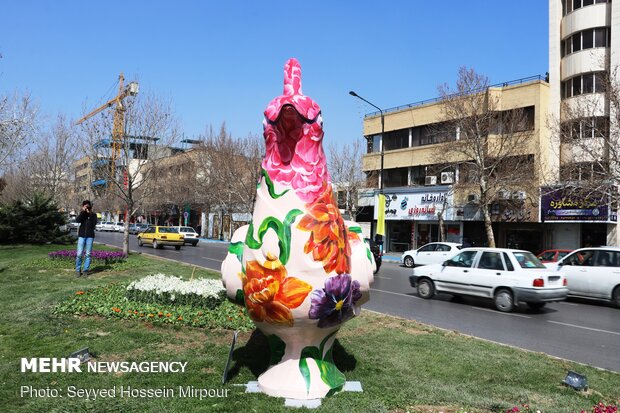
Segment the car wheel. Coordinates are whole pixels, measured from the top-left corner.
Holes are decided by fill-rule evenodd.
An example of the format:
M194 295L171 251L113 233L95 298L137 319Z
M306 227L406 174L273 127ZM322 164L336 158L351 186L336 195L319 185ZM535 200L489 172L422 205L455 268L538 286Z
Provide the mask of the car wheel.
M419 296L424 299L429 299L433 297L435 292L435 288L433 282L429 279L422 279L418 281L417 286L417 291Z
M404 265L407 267L413 267L414 265L414 261L412 257L410 256L406 256L404 259Z
M141 248L144 244L141 238L138 238L138 244Z
M620 285L616 287L612 294L612 299L613 305L614 303L616 307L620 308Z
M495 305L498 310L504 312L509 312L513 311L515 306L514 303L513 295L511 291L507 289L501 289L496 292L494 299Z
M156 241L158 240L154 240L153 243L153 247L154 249L158 249L160 246L158 242Z
M177 250L177 251L181 249L181 246L177 246L179 245L175 246L175 250Z
M542 309L547 304L543 302L535 302L537 303L531 302L527 302L527 304L531 309L536 310Z

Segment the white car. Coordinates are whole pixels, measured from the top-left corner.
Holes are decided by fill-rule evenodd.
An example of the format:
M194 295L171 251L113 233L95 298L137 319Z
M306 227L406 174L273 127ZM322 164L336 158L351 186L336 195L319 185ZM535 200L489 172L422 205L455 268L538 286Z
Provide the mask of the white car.
M115 223L111 221L103 221L105 222L101 222L96 225L96 230L103 231L115 231Z
M180 233L184 236L184 243L187 244L192 244L192 246L196 246L198 244L199 240L199 235L194 229L194 228L186 226L179 226L181 227L176 227L178 228Z
M113 231L118 232L124 232L124 228L125 226L124 222L117 222L114 224L114 228Z
M444 292L456 295L469 295L493 299L497 309L504 312L512 312L519 302L524 302L534 309L542 308L547 302L560 301L565 299L568 293L567 282L563 274L545 267L530 251L496 248L464 248L460 253L441 264L429 265L414 269L410 281L411 286L417 289L419 296L429 300L436 293Z
M574 251L556 263L550 263L544 264L549 268L563 273L568 281L569 295L573 296L608 300L620 308L620 247L597 247L595 248L583 248Z
M425 245L416 250L410 250L406 251L402 254L401 261L406 267L411 267L423 265L436 264L441 263L457 254L462 249L462 244L450 242L433 242Z

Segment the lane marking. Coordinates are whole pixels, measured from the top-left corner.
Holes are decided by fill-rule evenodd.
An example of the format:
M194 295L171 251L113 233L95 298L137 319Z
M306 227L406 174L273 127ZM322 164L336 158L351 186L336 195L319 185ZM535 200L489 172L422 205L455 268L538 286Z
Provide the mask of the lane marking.
M579 306L579 304L573 303L562 301L558 302L558 304L559 304L571 306Z
M620 336L620 333L601 329L594 328L583 326L567 323L560 322L548 320L546 321L550 323L556 324L578 328L593 331L616 335Z
M224 261L222 260L215 259L208 257L201 257L204 259L215 261L221 263Z
M370 291L374 291L379 292L396 295L401 296L418 299L420 299L422 298L406 294L393 292L389 291L382 290L376 289L371 288Z
M505 313L503 312L490 309L482 308L471 306L472 309L475 309L481 311L485 311L500 315L504 315L509 316L518 317L530 319L532 317L520 314L509 313Z
M381 276L374 275L374 278L386 279L390 280L393 278L389 277Z

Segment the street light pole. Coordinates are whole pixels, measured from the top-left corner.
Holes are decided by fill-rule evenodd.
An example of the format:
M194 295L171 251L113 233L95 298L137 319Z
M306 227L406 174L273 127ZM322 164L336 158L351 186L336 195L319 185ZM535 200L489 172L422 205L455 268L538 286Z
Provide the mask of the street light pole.
M350 91L349 94L354 97L356 97L377 109L380 112L381 126L380 157L380 163L379 186L379 193L383 196L384 180L384 142L384 114L383 110L374 104L364 98L360 96L354 91ZM383 235L376 234L376 240L379 245L380 250L380 254L383 255ZM383 208L385 206L379 206Z
M381 131L380 154L380 165L379 184L379 188L380 194L383 194L384 182L383 183L384 167L384 114L383 110L374 104L364 98L360 96L354 91L350 91L349 94L352 96L356 97L377 109L380 113L381 125Z

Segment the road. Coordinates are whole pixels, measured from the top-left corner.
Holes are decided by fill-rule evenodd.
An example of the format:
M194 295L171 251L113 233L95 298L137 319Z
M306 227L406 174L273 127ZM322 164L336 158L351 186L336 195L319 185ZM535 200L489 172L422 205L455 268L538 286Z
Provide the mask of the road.
M620 310L605 303L572 300L564 302L547 304L544 309L536 311L521 309L513 313L503 313L495 310L491 302L473 298L452 299L451 295L438 295L430 300L421 299L410 285L408 280L411 270L403 267L396 263L384 261L371 290L371 298L364 308L387 314L398 316L496 342L505 344L620 372ZM130 236L130 249L213 269L218 271L229 247L227 243L202 242L196 247L188 245L177 251L170 246L158 251L148 247L138 247L134 236ZM97 233L96 241L118 246L122 244L122 233Z

